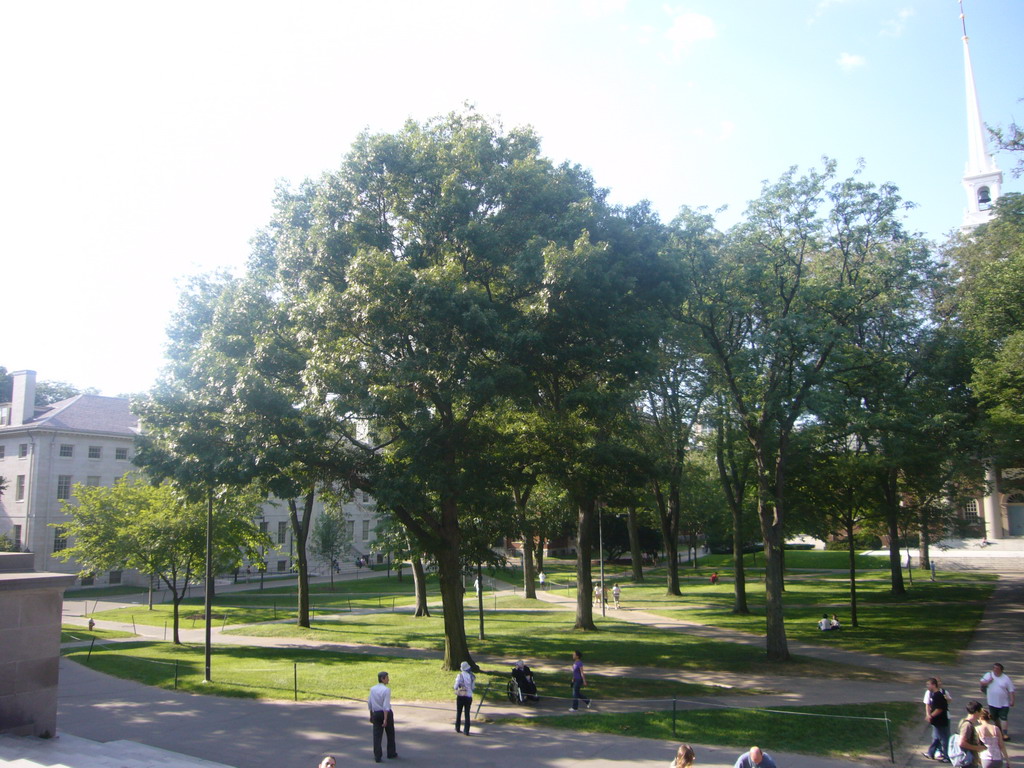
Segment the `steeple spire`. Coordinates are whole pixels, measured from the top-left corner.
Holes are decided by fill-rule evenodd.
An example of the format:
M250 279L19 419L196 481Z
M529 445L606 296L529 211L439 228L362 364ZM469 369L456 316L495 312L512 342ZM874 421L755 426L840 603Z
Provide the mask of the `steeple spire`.
M959 0L965 68L968 157L962 182L968 198L962 229L968 230L990 220L993 215L992 208L1001 193L1002 174L988 150L985 125L982 121L971 61L962 0Z

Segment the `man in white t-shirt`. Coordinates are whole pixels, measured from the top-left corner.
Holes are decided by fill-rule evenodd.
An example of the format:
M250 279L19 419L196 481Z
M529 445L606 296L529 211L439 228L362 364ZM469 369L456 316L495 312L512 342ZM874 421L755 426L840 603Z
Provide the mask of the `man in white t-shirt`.
M1015 689L1013 683L1005 673L1002 663L994 663L991 671L986 673L980 680L982 688L986 694L987 707L993 719L995 725L1002 728L1004 739L1009 740L1007 721L1010 707L1014 706L1015 700Z

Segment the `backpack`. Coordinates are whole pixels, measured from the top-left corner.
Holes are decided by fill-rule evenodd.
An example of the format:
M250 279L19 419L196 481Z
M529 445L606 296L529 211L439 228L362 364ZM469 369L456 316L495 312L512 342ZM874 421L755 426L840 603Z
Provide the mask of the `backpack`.
M960 745L960 733L963 723L968 721L962 721L955 734L953 734L949 737L946 750L946 755L951 762L953 768L969 768L973 765L974 759L974 752L970 750L963 750ZM972 734L974 728L972 724Z

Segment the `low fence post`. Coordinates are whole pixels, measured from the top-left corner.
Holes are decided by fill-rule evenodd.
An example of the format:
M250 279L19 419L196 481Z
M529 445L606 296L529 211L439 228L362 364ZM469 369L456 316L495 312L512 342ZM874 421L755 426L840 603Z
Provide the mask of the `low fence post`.
M179 670L178 666L179 664L178 660L175 660L174 667L174 690L178 689Z
M672 731L674 737L677 737L677 698L673 697Z
M887 712L883 712L883 717L884 717L890 754L890 759L893 764L895 764L894 747L890 727L890 723Z
M87 654L87 662L90 660L92 651L96 641L96 637L93 637Z
M293 664L293 681L294 701L298 702L297 701L297 662Z

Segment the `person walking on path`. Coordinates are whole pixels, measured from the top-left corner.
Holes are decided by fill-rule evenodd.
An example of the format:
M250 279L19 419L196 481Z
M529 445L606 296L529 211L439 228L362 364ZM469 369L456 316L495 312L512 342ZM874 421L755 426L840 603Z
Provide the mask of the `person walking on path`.
M994 663L991 671L986 673L980 680L982 690L985 692L988 709L996 726L1001 727L1004 740L1010 739L1007 721L1010 708L1015 704L1015 689L1012 681L1004 672L1004 666L1000 663Z
M950 734L948 714L948 702L944 693L940 687L938 679L933 677L928 679L926 684L927 690L925 704L925 721L931 725L933 740L924 755L930 759L936 759L936 752L941 753L941 759L948 762L947 747Z
M980 755L982 768L1009 768L1009 759L1000 727L995 723L989 710L983 708L979 714L981 722L977 727L977 736L986 749Z
M463 661L460 666L460 671L457 675L453 686L456 694L456 702L457 706L455 726L456 732L463 732L466 736L470 735L470 721L471 707L475 681L475 677L468 662ZM463 710L465 714L465 721L464 732L460 727Z
M734 768L778 768L772 757L768 754L763 752L758 746L754 746L748 751L739 756L734 765Z
M574 650L572 655L573 657L572 672L572 687L573 699L570 711L574 712L578 710L580 699L582 698L588 709L591 705L591 699L582 697L581 692L581 688L586 686L586 681L585 674L583 670L582 655L579 650Z
M978 737L977 728L980 722L981 703L971 699L966 706L967 716L959 722L957 732L959 737L958 744L961 750L971 754L971 766L980 765L980 753L986 750Z
M545 589L546 577L544 572L540 571L538 575L539 583L541 590L544 591Z
M391 706L391 692L389 686L389 676L387 672L383 671L378 673L378 683L371 688L368 699L368 707L370 711L370 718L373 725L373 752L376 763L382 761L382 736L387 733L387 758L393 759L398 757L396 748L394 718Z
M614 602L614 606L617 610L620 608L621 588L617 583L612 586L612 593Z

